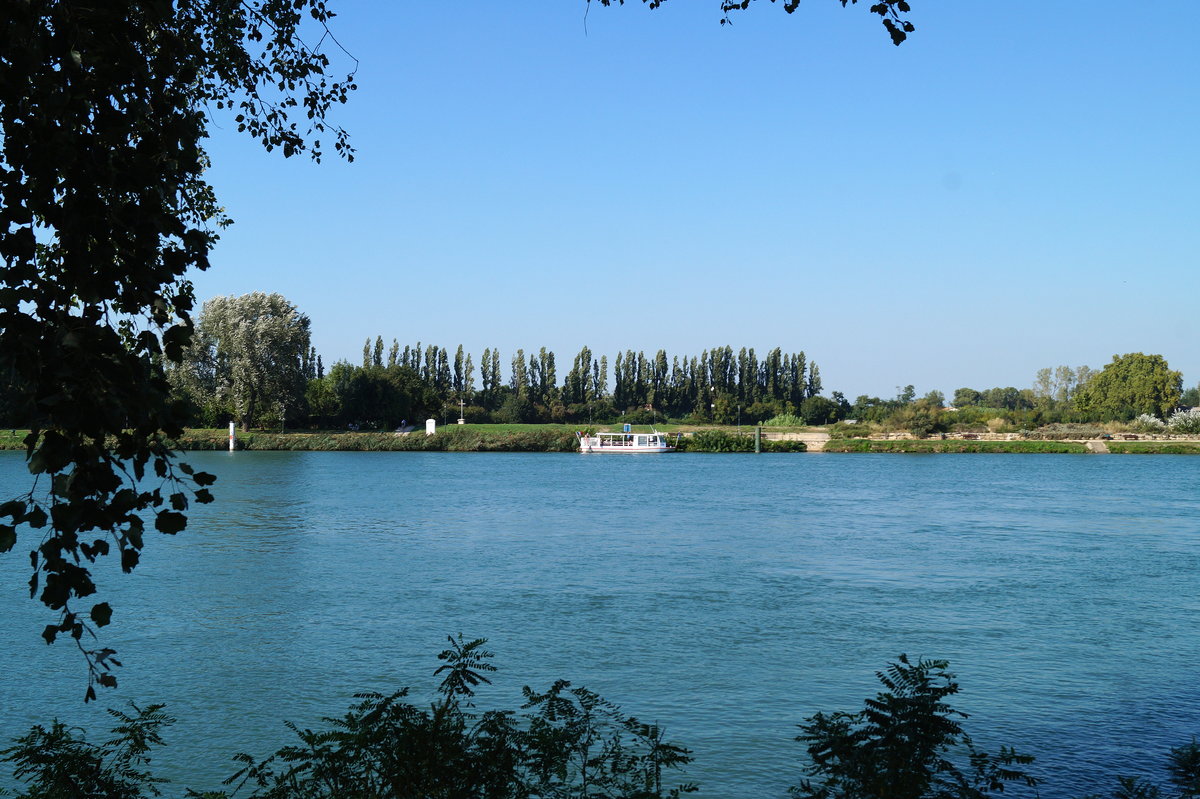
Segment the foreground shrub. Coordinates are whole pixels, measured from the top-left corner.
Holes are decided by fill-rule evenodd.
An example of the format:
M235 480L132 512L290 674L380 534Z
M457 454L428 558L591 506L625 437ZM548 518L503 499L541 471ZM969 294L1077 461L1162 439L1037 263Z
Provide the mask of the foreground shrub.
M388 695L365 693L344 717L325 720L332 728L324 733L289 726L300 740L260 762L245 753L237 758L245 767L227 782L253 787L255 799L271 799L355 797L359 799L458 797L465 799L574 796L675 797L696 787L687 783L663 790L663 772L691 762L688 751L663 739L660 727L641 723L595 693L560 679L543 694L526 687L521 716L511 711L476 711L472 702L477 686L491 683L486 674L496 671L481 638L466 643L460 634L438 657L444 663L435 673L444 675L437 700L427 708L406 702L407 689Z
M160 732L176 721L163 711L163 705L155 704L142 709L132 704L133 716L111 708L107 712L120 723L110 731L113 737L100 744L89 743L83 733L56 720L47 728L36 724L27 735L15 740L13 747L0 751L0 760L13 763L13 775L17 781L31 785L30 792L18 794L18 799L77 799L81 798L134 799L161 795L157 786L167 781L154 777L148 769L152 747L164 745Z
M890 799L922 799L926 797L978 799L991 792L1004 792L1009 783L1035 789L1040 780L1019 768L1031 764L1034 758L1003 746L995 757L977 749L960 724L966 715L952 708L945 700L960 690L945 660L920 660L914 664L904 655L877 676L886 690L867 700L863 711L820 713L806 719L796 740L806 745L810 763L806 774L817 779L804 781L790 789L793 796L811 799L886 797Z
M483 639L466 642L460 634L438 657L444 663L434 673L444 675L436 698L430 705L409 703L407 688L388 695L365 692L343 717L323 719L329 729L319 732L287 724L298 740L262 760L243 753L233 758L242 768L225 782L236 794L258 799L503 799L615 797L662 799L694 791L694 784L664 785L664 776L692 761L688 750L666 740L658 725L641 723L595 693L560 679L542 694L525 687L522 712L474 709L475 690L495 671ZM113 739L97 746L87 743L83 734L56 721L48 731L39 726L0 754L0 759L13 763L16 780L31 787L17 799L136 799L160 795L158 780L147 769L151 747L162 745L161 730L174 722L157 704L130 716L109 710L120 722ZM219 791L202 794L189 791L188 796L216 799L230 795Z
M406 688L391 694L361 693L343 717L325 719L324 732L287 725L297 740L262 760L245 753L234 757L240 769L225 782L232 792L184 793L194 799L437 799L676 799L697 789L692 783L666 785L667 776L692 761L690 751L665 739L661 727L643 723L588 689L559 680L543 693L526 687L520 711L475 709L476 692L496 670L482 638L467 642L459 634L439 656L442 680L432 703L411 703ZM920 659L915 664L904 655L876 675L884 687L857 712L816 713L803 721L797 741L805 745L804 779L789 792L804 799L977 799L996 794L1036 794L1042 779L1025 770L1035 759L1005 746L995 755L977 749L963 727L966 716L946 701L960 690L945 661ZM161 733L175 721L156 704L129 714L109 710L118 723L105 743L89 744L83 731L55 720L48 729L38 724L0 755L24 790L16 790L15 799L143 799L159 795L165 781L150 772L151 754L164 743ZM1194 740L1169 751L1164 784L1126 775L1114 779L1113 799L1200 798L1200 745Z

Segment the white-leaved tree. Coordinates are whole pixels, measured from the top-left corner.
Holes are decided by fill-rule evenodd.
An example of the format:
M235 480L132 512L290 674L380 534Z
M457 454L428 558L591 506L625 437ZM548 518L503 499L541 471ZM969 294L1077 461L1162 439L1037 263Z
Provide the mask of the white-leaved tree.
M310 350L310 320L281 294L254 292L236 297L217 296L204 303L193 344L175 378L175 383L201 407L223 406L244 429L265 422L282 422L303 408L306 384L306 359Z

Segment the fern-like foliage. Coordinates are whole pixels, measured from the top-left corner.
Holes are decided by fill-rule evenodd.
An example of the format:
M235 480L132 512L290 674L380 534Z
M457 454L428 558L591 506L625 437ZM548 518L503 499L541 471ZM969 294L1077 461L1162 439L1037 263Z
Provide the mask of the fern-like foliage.
M945 701L960 689L944 660L918 660L915 664L902 654L897 661L876 675L885 690L866 700L859 712L818 713L800 725L801 734L795 739L806 745L810 762L805 780L791 789L792 796L818 799L978 799L986 794L1004 791L1009 783L1034 788L1039 780L1021 769L1034 759L1003 746L996 757L976 749L960 723L968 717Z

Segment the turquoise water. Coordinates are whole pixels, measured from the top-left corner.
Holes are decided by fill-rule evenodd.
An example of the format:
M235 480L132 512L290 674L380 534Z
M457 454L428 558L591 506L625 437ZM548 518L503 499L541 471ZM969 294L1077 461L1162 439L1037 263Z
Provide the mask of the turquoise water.
M657 720L697 757L688 773L706 797L779 797L802 776L795 724L818 710L855 709L878 688L873 673L899 654L948 658L963 687L957 705L972 715L965 726L985 749L1010 744L1037 755L1044 797L1074 796L1111 787L1108 774L1160 774L1165 751L1200 733L1200 535L1195 500L1200 483L1200 458L1156 456L950 455L680 455L615 458L533 454L347 453L192 453L190 461L219 475L216 504L197 510L188 531L175 538L154 535L134 576L103 571L100 592L117 610L104 638L124 659L120 690L101 695L107 703L164 701L180 719L156 763L167 776L196 789L216 788L236 750L262 755L287 741L282 718L307 726L344 710L354 692L412 686L418 698L433 690L435 657L449 633L488 637L501 671L480 700L516 706L523 683L541 689L560 676L592 688L644 720ZM54 716L100 730L101 714L83 706L84 664L66 645L42 645L38 633L49 618L26 596L28 538L0 560L1 737ZM14 495L27 479L19 455L1 453L0 496Z

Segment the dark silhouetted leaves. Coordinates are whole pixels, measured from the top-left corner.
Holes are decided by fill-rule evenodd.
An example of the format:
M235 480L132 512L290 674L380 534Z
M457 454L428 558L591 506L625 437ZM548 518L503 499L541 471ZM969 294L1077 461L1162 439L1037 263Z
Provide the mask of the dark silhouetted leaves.
M145 513L154 513L156 528L169 534L184 530L187 489L209 487L215 478L177 466L170 442L182 433L185 409L171 395L163 363L178 362L192 337L195 298L187 272L206 269L217 231L228 222L203 174L208 166L202 147L212 106L236 108L247 132L265 146L322 157L318 136L332 134L337 153L352 158L344 131L325 122L327 110L354 89L353 72L341 81L331 74L330 37L304 42L301 29L312 24L319 32L332 16L322 0L79 3L69 0L6 3L0 26L0 362L11 404L27 421L26 464L51 502L31 494L26 502L4 503L0 513L36 529L51 525L39 546L42 601L67 619L71 600L94 592L89 570L79 566L117 546L126 572L137 564ZM88 651L89 699L106 669L101 651ZM161 482L155 489L136 486L149 472ZM12 548L11 535L2 533L0 548ZM84 628L73 622L67 631L77 638ZM100 546L90 531L99 531L108 542Z
M912 32L914 27L899 16L910 12L910 4L904 0L883 0L870 6L869 11L881 16L894 44L901 44L905 38L904 31ZM753 0L720 0L720 10L723 15L719 20L722 25L731 24L729 13L737 11L746 11ZM800 0L784 0L782 6L789 15L800 7ZM653 9L658 8L666 0L641 0L647 7ZM625 0L597 0L602 6L624 5ZM839 0L843 6L857 4L859 0Z
M93 622L99 627L107 626L111 622L112 609L107 602L95 604L90 612L90 616Z
M181 531L186 527L187 519L184 514L172 511L163 511L157 514L155 523L156 529L165 534L175 534Z

